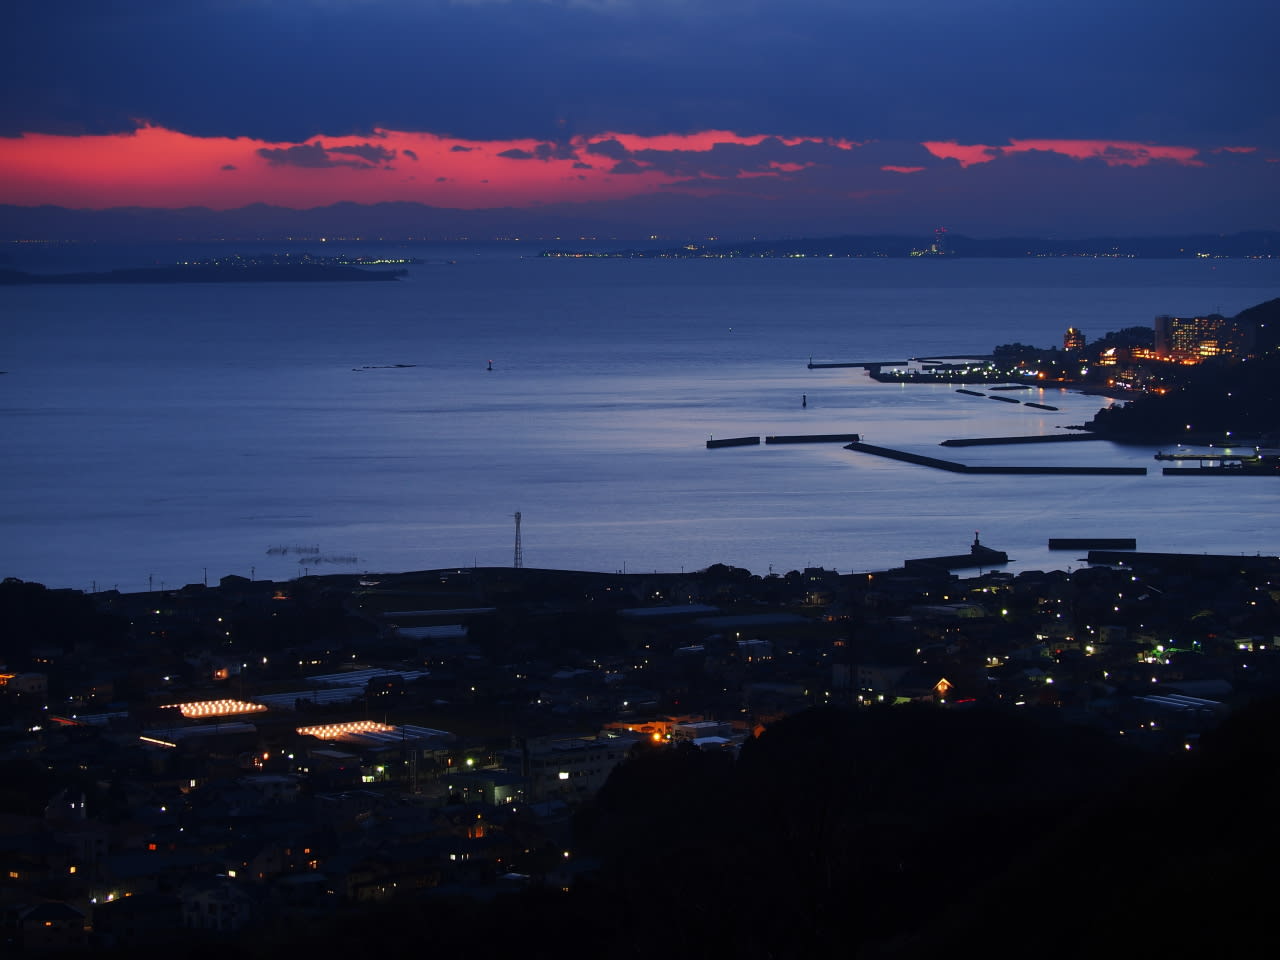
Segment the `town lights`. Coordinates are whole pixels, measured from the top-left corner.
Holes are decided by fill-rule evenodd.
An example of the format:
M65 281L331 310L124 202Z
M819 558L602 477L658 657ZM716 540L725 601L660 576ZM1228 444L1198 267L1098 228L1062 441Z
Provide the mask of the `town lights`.
M208 717L260 712L268 710L266 705L230 699L215 700L168 705L163 709L178 708L184 718L193 719Z
M308 735L323 739L330 739L347 734L394 731L394 727L375 721L365 720L296 728L296 732L300 735Z

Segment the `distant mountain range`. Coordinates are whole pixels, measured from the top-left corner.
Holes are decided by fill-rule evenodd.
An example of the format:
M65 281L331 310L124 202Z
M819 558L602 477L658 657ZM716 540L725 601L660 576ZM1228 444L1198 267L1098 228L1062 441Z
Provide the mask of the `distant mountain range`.
M302 210L258 204L222 211L201 207L173 208L126 207L92 210L47 206L0 205L0 242L43 241L137 242L198 241L304 241L325 238L374 241L519 239L557 245L559 255L593 252L576 246L633 242L634 230L620 237L619 222L583 215L582 209L566 204L530 209L504 208L457 210L404 202L369 204L343 203ZM1154 237L1098 237L1081 240L1016 237L983 239L948 233L942 257L1106 256L1159 258L1280 256L1280 231L1254 231L1226 235L1200 234ZM886 235L882 234L725 243L713 242L629 250L614 255L680 257L830 257L883 257L936 256L934 235Z

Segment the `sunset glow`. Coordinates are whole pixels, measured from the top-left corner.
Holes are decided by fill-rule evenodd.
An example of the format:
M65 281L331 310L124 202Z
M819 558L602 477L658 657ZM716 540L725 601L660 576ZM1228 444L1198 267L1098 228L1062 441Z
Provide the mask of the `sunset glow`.
M737 135L723 131L647 136L612 133L575 137L560 144L527 139L494 141L459 140L427 133L379 130L369 137L315 137L299 144L262 142L245 138L202 138L155 126L145 126L130 134L71 137L37 133L0 141L0 202L23 205L53 204L81 208L145 205L166 207L201 206L224 210L258 202L302 209L347 200L365 203L408 201L465 209L589 200L639 194L681 183L691 176L723 177L727 174L700 170L697 158L723 147L758 147L768 142L779 149L817 143L844 152L859 146L848 140ZM810 164L769 159L756 170L732 170L728 176L777 176L802 170ZM695 169L675 172L656 162L659 155L676 155Z

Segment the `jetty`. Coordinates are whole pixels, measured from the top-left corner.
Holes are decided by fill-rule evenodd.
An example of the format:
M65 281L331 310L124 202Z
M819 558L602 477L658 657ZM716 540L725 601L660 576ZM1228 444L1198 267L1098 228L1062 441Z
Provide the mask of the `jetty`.
M727 438L718 440L714 439L708 439L705 446L709 449L753 445L758 445L760 442L760 436L745 436L743 437Z
M929 467L955 473L993 475L1146 475L1146 468L1142 467L1039 466L974 466L893 449L857 442L848 444L845 449Z

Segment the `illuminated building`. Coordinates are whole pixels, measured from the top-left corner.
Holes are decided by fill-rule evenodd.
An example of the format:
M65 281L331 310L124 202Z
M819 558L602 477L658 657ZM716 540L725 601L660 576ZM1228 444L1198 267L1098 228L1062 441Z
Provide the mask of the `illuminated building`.
M298 735L307 735L325 739L332 739L355 734L380 733L394 731L395 727L374 721L364 720L301 727L297 728Z
M195 719L205 717L216 717L258 712L267 710L266 705L230 699L220 699L220 700L192 702L168 705L167 709L177 708L185 718Z
M1203 316L1177 317L1162 315L1155 318L1154 325L1156 353L1163 358L1191 364L1216 356L1238 357L1247 354L1252 345L1253 328L1217 314Z
M1077 352L1083 350L1086 344L1086 340L1084 334L1078 329L1074 327L1069 327L1064 334L1063 343L1063 348L1065 352Z

